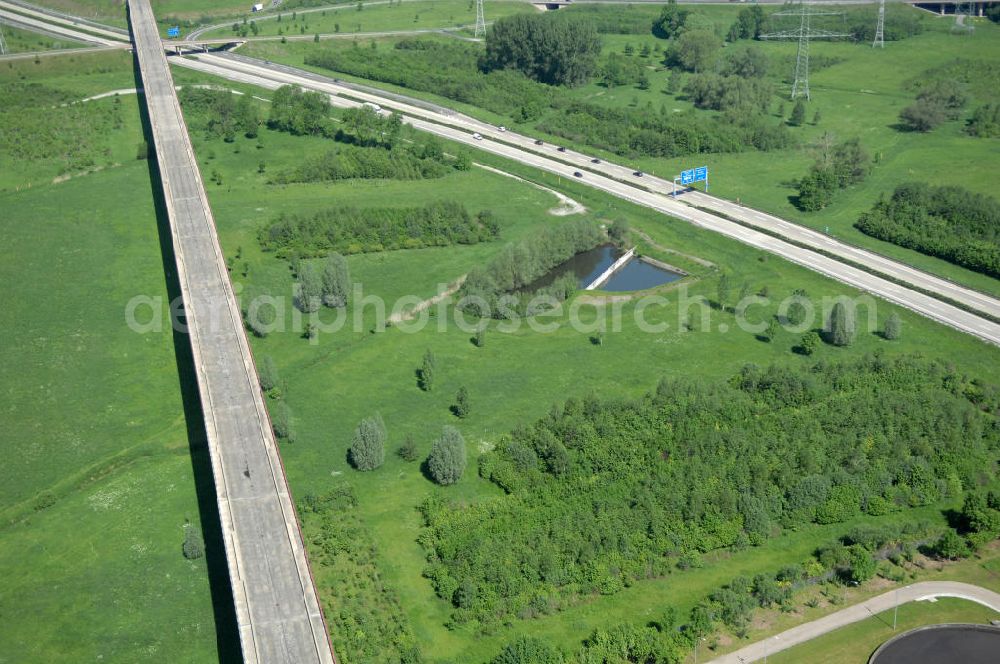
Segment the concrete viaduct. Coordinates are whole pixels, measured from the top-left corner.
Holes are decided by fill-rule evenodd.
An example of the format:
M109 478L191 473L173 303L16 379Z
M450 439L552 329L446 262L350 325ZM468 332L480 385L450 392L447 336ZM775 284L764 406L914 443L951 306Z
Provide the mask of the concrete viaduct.
M241 315L231 286L204 187L148 0L129 0L129 17L145 95L172 238L210 452L225 547L244 661L250 664L336 664L312 577L283 467L258 382Z

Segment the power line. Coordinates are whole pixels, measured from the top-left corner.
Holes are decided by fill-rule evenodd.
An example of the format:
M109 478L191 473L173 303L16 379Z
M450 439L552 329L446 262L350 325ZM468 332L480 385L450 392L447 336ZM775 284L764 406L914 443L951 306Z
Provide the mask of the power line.
M474 36L476 37L485 36L486 28L484 13L484 0L476 0L477 15L476 20Z
M876 32L873 44L873 48L875 47L884 48L884 24L885 4L885 0L879 0L878 15Z
M796 59L795 75L791 96L793 100L802 95L810 100L809 81L809 42L813 39L832 39L852 36L846 33L835 33L825 30L811 28L811 20L812 16L827 16L840 15L841 12L819 10L811 8L803 2L799 2L797 8L775 12L770 16L800 16L800 24L798 28L761 35L759 39L768 40L798 39L798 47Z

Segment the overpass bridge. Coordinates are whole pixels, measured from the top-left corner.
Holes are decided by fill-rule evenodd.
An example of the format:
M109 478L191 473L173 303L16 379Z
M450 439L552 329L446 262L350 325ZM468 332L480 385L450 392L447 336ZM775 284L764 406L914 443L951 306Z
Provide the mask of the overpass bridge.
M148 0L129 0L128 7L133 39L141 75L171 233L208 440L224 542L244 661L248 664L336 664L312 577L293 505L246 336L215 229L214 221Z

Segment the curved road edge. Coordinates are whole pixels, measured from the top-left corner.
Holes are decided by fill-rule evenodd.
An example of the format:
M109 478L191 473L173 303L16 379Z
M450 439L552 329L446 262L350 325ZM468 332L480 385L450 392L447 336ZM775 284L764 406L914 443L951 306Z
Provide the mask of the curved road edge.
M980 604L1000 613L1000 593L982 587L960 582L944 581L930 581L917 583L890 591L836 612L790 629L711 660L708 664L746 664L760 660L767 656L806 642L842 627L855 623L904 603L945 597L962 599Z

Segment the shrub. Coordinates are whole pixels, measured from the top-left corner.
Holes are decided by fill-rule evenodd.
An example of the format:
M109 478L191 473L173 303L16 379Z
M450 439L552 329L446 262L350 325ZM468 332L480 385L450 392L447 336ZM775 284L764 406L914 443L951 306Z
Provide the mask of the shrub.
M363 419L355 430L350 449L350 459L355 468L362 471L374 470L382 465L385 457L386 432L384 423L380 415L376 414L372 417Z
M427 461L427 468L434 481L442 485L452 485L460 479L466 467L466 450L464 438L458 430L450 426L445 426L441 436L434 443Z
M460 418L465 418L469 414L470 408L470 403L467 389L463 386L461 386L457 394L455 403L451 409L454 414L455 415Z
M204 556L205 548L203 538L193 525L189 524L185 524L184 529L184 538L182 546L182 552L184 557L189 560L195 560Z
M883 335L886 340L896 340L901 337L902 329L902 323L901 319L897 313L893 312L887 319L884 324Z
M291 410L285 401L276 401L271 403L270 407L272 427L275 435L279 438L291 443L295 441L296 435L293 425Z
M953 186L930 186L920 183L908 183L898 186L889 200L882 199L858 219L854 226L868 235L945 260L994 277L1000 277L1000 204L993 198Z
M258 372L260 385L263 390L267 392L278 386L280 378L276 363L274 361L272 356L266 354L260 364Z
M936 556L943 559L954 560L966 557L970 554L968 545L964 539L956 533L954 529L949 528L944 533L933 545L932 550Z
M415 440L412 435L408 434L405 438L403 444L398 448L397 453L399 457L408 462L414 462L418 457L418 452Z
M258 238L262 248L286 256L294 252L303 257L340 253L344 254L417 248L457 244L473 244L494 239L499 235L499 224L491 212L485 210L473 217L460 202L447 200L428 203L420 207L392 208L366 208L342 207L325 209L308 216L281 214L259 230ZM343 284L345 274L340 274L339 282Z

